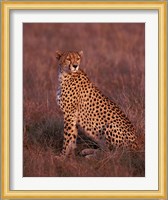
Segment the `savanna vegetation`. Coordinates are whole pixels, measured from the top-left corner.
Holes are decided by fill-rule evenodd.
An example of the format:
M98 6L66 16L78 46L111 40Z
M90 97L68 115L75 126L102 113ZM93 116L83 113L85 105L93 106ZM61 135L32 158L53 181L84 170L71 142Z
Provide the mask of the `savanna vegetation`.
M23 112L24 124L23 157L23 176L30 177L53 177L57 176L68 177L118 177L145 176L145 25L140 23L136 24L121 24L105 23L101 24L75 23L47 23L25 23L23 26L23 51L24 55L23 64L23 82L24 114ZM117 150L110 153L102 153L97 157L90 159L86 159L80 155L80 151L85 148L92 147L96 148L96 144L84 135L83 131L79 131L77 142L76 156L63 161L59 161L54 157L59 154L61 150L63 142L63 116L56 103L56 90L58 86L58 82L57 78L58 74L57 62L55 56L55 51L58 50L83 50L84 54L81 67L87 74L92 82L108 97L119 105L129 118L135 128L140 148L140 151L135 153L131 152L125 152Z

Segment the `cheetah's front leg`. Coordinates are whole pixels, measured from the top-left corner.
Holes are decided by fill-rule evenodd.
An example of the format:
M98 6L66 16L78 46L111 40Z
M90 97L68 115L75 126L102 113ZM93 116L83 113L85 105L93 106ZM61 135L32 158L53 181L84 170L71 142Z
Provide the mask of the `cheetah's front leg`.
M73 154L74 152L75 147L76 149L76 141L78 132L76 127L76 123L77 119L76 121L77 118L75 114L69 115L71 114L64 116L64 140L63 145L62 156L66 156L70 154Z

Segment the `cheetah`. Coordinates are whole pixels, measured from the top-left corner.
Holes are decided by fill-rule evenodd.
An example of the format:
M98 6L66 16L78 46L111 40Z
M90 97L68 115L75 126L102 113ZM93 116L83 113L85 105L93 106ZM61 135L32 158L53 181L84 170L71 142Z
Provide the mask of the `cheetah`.
M88 136L97 143L101 150L102 149L109 150L115 148L121 147L125 149L133 150L137 149L137 138L135 133L135 129L127 117L121 109L117 105L104 95L101 92L89 79L85 73L80 67L81 60L83 55L83 51L75 52L66 52L56 51L56 58L58 59L59 79L59 85L57 93L57 102L59 106L63 113L64 119L64 138L63 147L61 155L65 157L73 152L76 147L76 142L78 134L78 127L82 128L87 136Z

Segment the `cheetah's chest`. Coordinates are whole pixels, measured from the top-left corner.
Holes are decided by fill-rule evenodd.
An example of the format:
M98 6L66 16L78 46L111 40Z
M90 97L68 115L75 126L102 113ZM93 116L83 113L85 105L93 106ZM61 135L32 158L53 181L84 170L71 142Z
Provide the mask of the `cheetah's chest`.
M72 110L76 109L77 105L78 105L79 95L79 90L76 84L74 79L72 78L62 77L62 79L60 79L60 81L57 92L57 103L61 109L61 110L65 112L68 111L68 112Z

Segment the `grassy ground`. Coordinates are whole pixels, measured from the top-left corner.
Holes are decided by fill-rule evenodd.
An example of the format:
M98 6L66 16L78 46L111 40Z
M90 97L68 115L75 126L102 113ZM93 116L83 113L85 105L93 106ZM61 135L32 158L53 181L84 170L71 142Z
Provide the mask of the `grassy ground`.
M24 176L32 177L37 176L58 176L71 177L78 176L82 177L87 176L95 177L106 176L145 176L145 78L145 28L144 24L50 24L41 24L24 24L23 29L24 39L23 37L24 63L24 70L23 74L24 78L24 125L23 158ZM57 78L57 64L55 54L55 50L83 50L84 54L81 67L88 75L90 79L105 95L118 104L127 115L135 127L141 149L138 153L116 151L110 154L105 153L99 155L99 158L88 160L80 156L80 151L85 147L93 146L93 142L91 141L80 131L77 142L76 157L68 159L64 161L58 161L54 156L61 151L63 140L63 116L56 104L56 90L58 85Z

